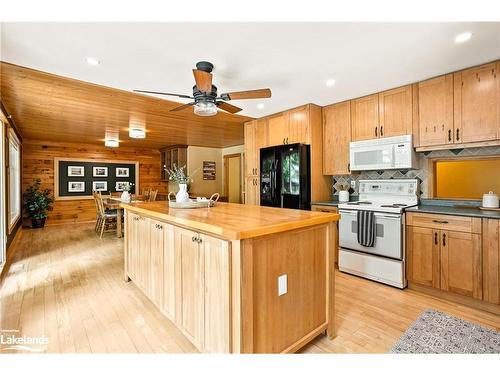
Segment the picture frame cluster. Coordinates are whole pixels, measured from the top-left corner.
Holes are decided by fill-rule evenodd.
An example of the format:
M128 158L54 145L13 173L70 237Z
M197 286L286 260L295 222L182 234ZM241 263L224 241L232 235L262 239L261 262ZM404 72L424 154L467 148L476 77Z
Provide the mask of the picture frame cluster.
M85 181L68 181L68 193L80 193L85 192ZM85 177L85 166L77 166L71 165L67 167L68 177ZM92 178L108 178L109 167L103 166L92 166ZM108 191L108 181L96 179L92 181L92 191L102 192L103 191ZM115 174L116 178L126 178L130 177L130 167L115 167ZM130 185L130 181L116 181L115 186L115 191L120 192L128 189Z

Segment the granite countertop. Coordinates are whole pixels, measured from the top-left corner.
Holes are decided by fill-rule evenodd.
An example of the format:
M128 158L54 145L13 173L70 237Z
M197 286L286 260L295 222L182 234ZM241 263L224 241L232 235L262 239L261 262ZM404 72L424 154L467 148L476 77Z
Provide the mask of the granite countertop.
M415 212L462 216L485 218L496 219L500 219L500 211L483 210L479 209L480 203L479 201L460 201L427 199L423 199L419 206L410 207L405 210L407 212Z

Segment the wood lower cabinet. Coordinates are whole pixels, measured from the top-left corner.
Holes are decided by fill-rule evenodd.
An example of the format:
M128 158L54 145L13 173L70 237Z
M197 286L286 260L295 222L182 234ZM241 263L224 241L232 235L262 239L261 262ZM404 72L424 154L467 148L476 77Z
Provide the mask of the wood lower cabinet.
M164 222L128 212L126 234L126 274L168 318L172 320L189 340L202 352L227 353L231 351L230 342L230 242L171 225Z
M484 141L488 141L500 139L500 116L499 118L500 87L497 76L497 63L491 63L454 73L454 117L455 127L454 142L458 143Z
M483 219L483 234L482 243L483 247L482 258L483 294L483 300L490 303L496 304L500 304L500 220L492 219Z
M481 219L476 218L441 215L407 213L407 220L406 235L408 267L407 277L410 282L477 299L482 299L482 258L481 235Z
M454 142L453 103L453 73L447 75L438 77L418 83L418 91L419 141L418 145L423 146L442 145L449 144Z
M246 178L245 203L245 204L260 205L260 178L255 176L251 176Z
M351 140L351 103L349 101L332 105L323 108L323 175L341 175L350 173L349 144Z
M202 272L204 265L203 253L198 242L198 233L188 230L176 227L175 230L175 243L177 275L176 280L176 311L176 320L179 327L183 332L197 348L203 348L204 300L204 273Z
M406 233L407 238L408 280L419 284L436 288L440 288L440 247L439 243L440 239L440 235L439 231L432 228L428 228L412 227L408 226Z
M440 265L441 279L441 283L440 288L445 291L453 292L478 299L482 299L481 250L481 234L449 231L441 231Z

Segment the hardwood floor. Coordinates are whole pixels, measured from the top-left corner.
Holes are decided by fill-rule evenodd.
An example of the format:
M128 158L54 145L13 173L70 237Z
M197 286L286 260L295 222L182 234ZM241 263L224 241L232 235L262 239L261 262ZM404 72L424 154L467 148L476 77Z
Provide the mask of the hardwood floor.
M0 330L19 330L17 335L36 336L45 335L50 339L45 352L72 352L173 353L196 352L195 348L157 309L134 285L123 281L122 240L108 234L102 241L95 235L92 225L83 224L78 226L68 225L50 226L40 230L23 230L13 244L11 261L0 285ZM425 308L433 308L500 331L500 316L452 303L438 300L413 291L401 290L337 272L336 277L336 299L338 335L333 341L323 336L319 337L301 351L308 353L385 353Z

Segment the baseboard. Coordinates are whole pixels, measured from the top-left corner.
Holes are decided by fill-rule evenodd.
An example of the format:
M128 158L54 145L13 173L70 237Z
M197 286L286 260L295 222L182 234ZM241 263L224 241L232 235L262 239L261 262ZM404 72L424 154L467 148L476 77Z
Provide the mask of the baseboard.
M498 315L500 315L500 305L494 304L473 298L452 293L440 290L430 287L420 285L409 282L408 285L408 289L412 290L429 295L436 298L460 304L477 309L482 310Z

